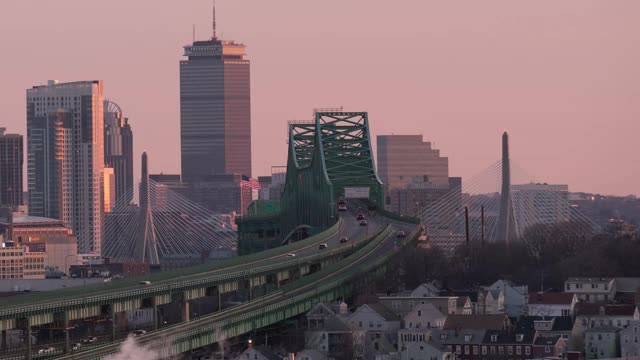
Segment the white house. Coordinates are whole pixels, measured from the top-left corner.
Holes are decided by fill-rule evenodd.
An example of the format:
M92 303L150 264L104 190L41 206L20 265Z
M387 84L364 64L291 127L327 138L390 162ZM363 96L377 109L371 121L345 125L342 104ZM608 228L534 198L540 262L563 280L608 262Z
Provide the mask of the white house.
M527 314L528 296L528 286L524 285L520 286L515 285L511 280L499 280L484 289L489 290L502 290L504 295L504 311L511 317L515 317L525 315Z
M446 319L446 315L443 315L433 304L419 304L403 318L403 328L408 329L421 329L425 328L429 329L434 328L443 328Z
M640 320L640 314L635 305L602 305L587 303L578 303L576 306L576 319L574 324L570 341L570 348L573 350L584 350L586 345L585 340L585 332L591 329L613 328L622 329L630 325L633 320Z
M604 327L590 329L585 332L585 346L584 350L586 359L599 359L616 358L620 355L618 353L619 346L619 337L620 329L606 326Z
M318 303L310 310L305 314L307 320L307 324L309 329L318 328L322 328L325 320L335 315L348 316L348 307L346 303L342 302L340 303Z
M575 293L579 301L582 301L594 303L606 303L613 300L615 298L616 290L616 283L615 278L574 278L566 279L564 291L570 293Z
M401 320L395 313L380 303L361 305L356 311L347 317L347 322L353 330L366 332L364 340L366 353L368 358L372 356L383 355L396 351L397 347L397 332L400 328Z
M237 357L236 356L235 360L282 360L283 357L275 353L269 349L265 347L249 347Z
M504 293L502 289L496 290L490 290L480 289L478 292L478 298L476 308L476 313L481 315L496 314L504 314Z
M577 301L576 295L572 293L536 293L529 295L528 304L528 314L531 316L570 316L574 314Z

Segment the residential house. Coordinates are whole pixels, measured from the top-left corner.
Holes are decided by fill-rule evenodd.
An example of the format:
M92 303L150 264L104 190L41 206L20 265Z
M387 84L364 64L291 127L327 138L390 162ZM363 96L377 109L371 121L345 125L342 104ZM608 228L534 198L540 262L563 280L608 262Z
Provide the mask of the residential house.
M571 316L543 317L535 316L530 316L528 317L521 317L518 321L519 324L525 324L527 321L533 324L533 328L539 336L548 337L559 337L564 340L568 340L572 333L574 322L574 318Z
M448 346L444 345L437 334L433 336L432 330L426 329L403 329L398 332L398 339L400 360L455 360L454 354L450 350Z
M569 346L570 350L584 350L585 346L585 332L591 329L608 327L622 329L629 325L633 320L640 320L640 314L635 305L602 305L587 303L578 303L575 310L577 315L572 332L571 339Z
M467 296L461 296L457 297L455 314L469 315L473 314L473 307L470 298Z
M339 315L335 315L323 320L323 326L320 328L315 328L305 331L305 349L310 350L316 350L330 358L338 360L356 358L365 354L364 337L364 331L355 331L349 326L345 317Z
M484 289L489 290L502 290L504 294L504 311L511 317L516 317L528 314L527 313L528 297L528 285L517 286L511 280L498 280L494 283Z
M559 336L542 336L538 335L535 340L533 347L533 357L536 358L562 357L566 350L567 346L567 340Z
M415 289L411 292L410 297L436 297L440 295L440 291L436 286L431 283L425 283L420 285Z
M320 328L324 327L324 320L334 316L340 314L344 316L348 315L348 307L346 303L343 302L339 303L318 303L310 310L305 314L307 321L307 326L309 329Z
M575 294L571 293L554 293L548 292L546 293L537 293L529 295L528 304L528 314L531 316L549 316L553 317L558 316L570 316L574 314L575 306L577 302L577 298Z
M485 334L481 346L480 351L484 360L495 360L508 358L509 359L529 359L533 358L533 348L535 337L535 331L522 331L488 330Z
M502 289L493 290L479 289L478 294L478 298L476 308L476 314L505 314L504 303L504 293Z
M601 327L596 327L585 331L585 346L584 350L586 359L611 358L615 358L619 356L619 347L620 349L619 337L620 329L615 327L607 326L603 326Z
M640 321L636 320L632 320L629 325L620 331L620 355L625 358L632 357L636 357L640 356Z
M615 298L616 292L616 283L615 278L570 278L565 281L565 292L571 293L575 293L579 301L583 301L593 303L607 303Z
M347 317L347 322L352 329L365 332L365 350L367 354L379 355L397 351L397 333L400 328L401 318L381 303L374 303L360 306L356 311Z
M616 302L631 304L640 305L640 278L620 277L615 278L616 290Z
M327 358L325 354L317 350L313 349L305 349L299 353L295 356L294 360L327 360Z
M439 331L439 338L440 342L444 343L454 355L456 360L479 360L483 358L480 354L480 349L486 330L482 329L457 329L453 330L445 330Z
M249 347L237 357L236 356L235 360L281 360L284 358L271 350L265 347L261 346L256 347Z
M403 328L408 329L418 329L425 328L429 329L434 328L443 328L447 316L442 314L433 304L419 304L403 318Z
M453 296L418 297L391 295L389 296L379 296L379 301L385 306L401 318L403 318L416 306L420 304L432 304L443 314L455 314L457 306L457 297Z

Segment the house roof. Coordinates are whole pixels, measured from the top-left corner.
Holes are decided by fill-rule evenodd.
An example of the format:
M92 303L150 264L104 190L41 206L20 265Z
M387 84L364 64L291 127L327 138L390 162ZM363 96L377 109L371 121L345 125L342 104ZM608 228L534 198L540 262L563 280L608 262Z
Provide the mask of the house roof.
M622 304L618 304L604 305L580 302L576 304L576 314L579 315L595 316L595 315L618 316L633 316L636 309L636 305Z
M408 317L416 315L416 314L419 309L422 313L422 317L426 318L428 317L437 318L441 319L447 317L442 312L437 309L434 305L430 303L424 304L419 304L414 307L403 319L407 319Z
M483 343L502 344L532 344L534 340L535 336L535 331L529 330L524 330L520 331L510 332L499 330L488 330L485 334L483 341ZM496 341L492 341L492 335L497 335ZM518 335L522 335L522 340L518 342Z
M633 293L637 292L640 288L640 277L630 278L632 277L622 277L620 278L615 278L616 282L616 291L626 293Z
M472 303L477 303L478 296L478 292L476 291L464 290L452 290L450 289L440 293L442 294L440 295L450 296L454 296L461 297L465 296L469 298Z
M557 335L555 336L538 336L535 340L534 345L543 346L555 346L560 338L561 337Z
M335 315L325 319L324 324L322 330L329 332L350 332L351 329L340 316Z
M570 305L573 301L575 295L572 293L557 292L559 293L546 292L548 293L540 293L530 294L528 302L529 304L552 305Z
M371 303L373 304L369 304L365 305L367 306L378 314L382 316L385 320L390 321L396 321L400 320L399 316L397 315L384 305L381 303Z
M591 278L585 277L569 277L566 282L575 282L596 283L607 283L613 280L615 279L613 278L606 278L602 277L602 278L595 277Z
M304 355L311 357L313 359L324 359L327 357L319 351L315 349L306 349L302 351L296 357L296 359L301 358L303 354Z
M508 317L504 314L500 314L480 315L476 314L472 315L467 315L452 314L448 315L443 328L447 330L463 329L476 330L482 329L485 330L503 330L508 324Z
M447 344L481 344L484 338L486 331L483 329L476 330L463 330L459 331L455 330L451 330L433 331L433 338L437 337L442 343ZM446 337L445 339L440 339L443 333ZM469 335L471 336L470 340L466 341Z
M517 319L517 329L535 329L535 321L543 321L552 322L552 330L546 330L544 331L563 332L569 331L573 330L574 318L571 316L544 317L540 316L523 316Z
M254 347L254 349L261 354L266 358L269 360L282 360L282 356L279 355L274 352L268 348L264 346L258 346Z

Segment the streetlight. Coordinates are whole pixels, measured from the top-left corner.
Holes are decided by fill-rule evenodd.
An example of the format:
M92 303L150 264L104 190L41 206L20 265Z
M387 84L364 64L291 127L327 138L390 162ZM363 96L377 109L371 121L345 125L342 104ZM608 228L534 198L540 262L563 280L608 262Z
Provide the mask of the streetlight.
M69 254L65 256L65 275L66 273L68 278L70 274L70 272L69 267L67 261L67 259L70 257L74 257L74 255L77 259L77 255ZM76 258L76 262L77 264L77 260Z

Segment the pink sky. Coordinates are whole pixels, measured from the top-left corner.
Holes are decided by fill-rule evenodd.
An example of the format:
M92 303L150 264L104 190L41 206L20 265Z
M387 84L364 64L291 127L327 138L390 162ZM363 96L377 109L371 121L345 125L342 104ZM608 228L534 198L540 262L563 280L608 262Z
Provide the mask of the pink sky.
M623 195L640 193L639 135L640 131L640 0L432 1L422 0L400 1L342 0L305 1L217 0L219 35L247 44L252 66L253 174L268 175L270 166L286 163L286 121L309 118L314 107L344 106L346 111L368 110L373 134L421 134L450 158L450 175L467 177L475 175L500 158L500 134L506 129L510 132L512 158L540 181L569 184L571 190ZM179 172L179 108L178 65L184 45L191 41L193 23L200 39L210 36L210 0L171 1L131 0L90 1L82 0L31 1L2 0L0 4L1 84L2 124L11 132L26 133L25 89L50 79L65 81L103 79L107 97L120 104L133 125L136 156L143 150L149 151L152 172Z

